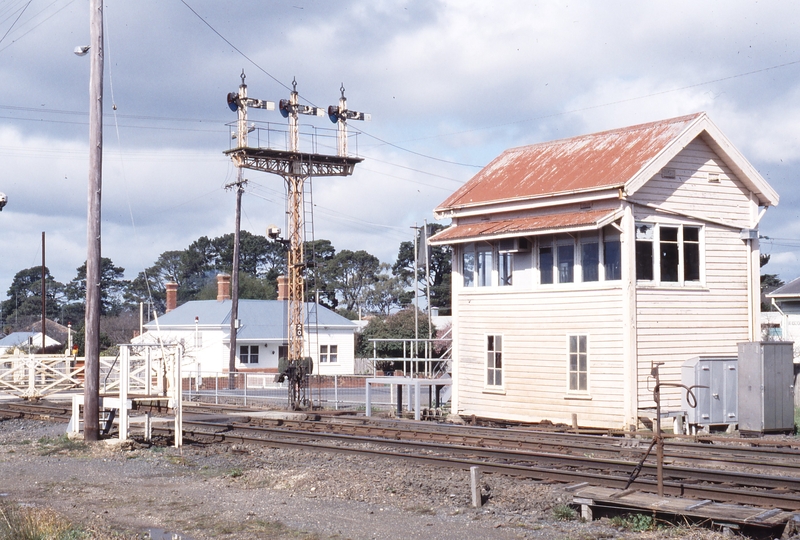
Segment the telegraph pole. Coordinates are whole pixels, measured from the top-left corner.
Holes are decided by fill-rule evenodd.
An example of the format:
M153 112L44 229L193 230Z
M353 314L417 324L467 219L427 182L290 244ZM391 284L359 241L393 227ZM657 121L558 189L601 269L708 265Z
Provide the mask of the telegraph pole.
M244 185L248 182L243 177L242 167L238 167L237 177L237 181L225 186L227 190L235 187L236 191L236 199L235 222L231 285L230 347L229 364L229 389L235 388L236 357L237 345L238 319L239 281L240 243L241 207L242 195L244 191Z
M46 288L45 277L46 279L45 270L45 233L43 230L42 235L42 256L41 279L41 293L42 297L41 306L41 322L42 344L42 354L46 346Z
M104 58L103 53L103 7L102 0L90 0L90 45L91 51L89 120L90 124L87 230L86 299L85 330L85 380L84 403L84 440L89 441L99 441L99 353L100 307L101 228L102 152L102 111Z

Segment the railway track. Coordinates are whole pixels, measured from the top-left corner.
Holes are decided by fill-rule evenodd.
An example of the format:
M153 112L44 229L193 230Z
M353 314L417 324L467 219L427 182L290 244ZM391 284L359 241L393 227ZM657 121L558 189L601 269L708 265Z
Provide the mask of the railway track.
M585 483L615 489L624 489L632 472L651 441L647 439L532 431L528 429L506 429L373 420L349 417L332 417L324 421L259 418L254 411L214 406L205 409L217 415L214 422L192 419L187 416L202 417L201 408L189 406L184 409L184 438L200 441L256 444L285 448L302 448L320 451L369 455L461 469L477 466L487 472L574 484ZM665 448L664 492L668 495L800 511L800 451L793 442L779 441L768 447L762 439L756 447L751 440L733 440L733 444L723 444L718 440L694 440L670 439ZM0 406L0 418L31 417L67 421L72 409L58 404L7 402ZM631 487L644 492L656 493L655 460L652 456L645 461L639 476ZM153 431L173 435L170 427L153 427ZM219 418L221 414L231 415L230 420Z

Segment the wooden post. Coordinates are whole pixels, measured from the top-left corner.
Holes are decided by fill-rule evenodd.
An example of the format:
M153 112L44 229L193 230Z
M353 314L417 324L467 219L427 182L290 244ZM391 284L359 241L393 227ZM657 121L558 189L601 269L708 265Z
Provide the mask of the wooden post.
M239 167L237 182L235 183L236 189L236 201L234 243L231 282L231 304L230 327L229 375L229 389L235 389L236 356L237 346L239 285L240 233L241 211L241 204L243 189L242 167Z
M102 108L103 86L103 7L102 0L90 0L91 65L90 72L90 95L89 118L90 124L87 232L86 295L85 346L84 436L85 441L99 441L99 357L100 301L101 231L102 150Z
M478 508L482 506L482 500L480 486L480 470L478 466L470 466L470 482L472 506Z
M42 235L42 254L41 277L41 293L42 297L41 306L41 322L42 344L42 349L41 351L43 354L46 346L46 287L45 280L46 276L45 271L45 233L43 230Z

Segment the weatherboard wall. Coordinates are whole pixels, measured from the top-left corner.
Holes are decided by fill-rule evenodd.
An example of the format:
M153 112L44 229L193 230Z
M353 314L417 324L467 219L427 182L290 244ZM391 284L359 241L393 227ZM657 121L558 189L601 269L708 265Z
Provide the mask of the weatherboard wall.
M661 381L680 384L680 372L683 362L700 355L717 355L736 356L738 342L748 341L751 318L748 289L750 248L740 237L740 230L749 226L753 219L753 209L748 191L725 164L699 136L672 159L667 167L675 171L675 178L664 178L659 173L631 197L639 202L647 202L674 213L660 212L641 204L633 206L636 221L698 225L702 226L701 249L701 282L697 284L670 284L652 285L639 281L636 290L636 348L639 407L654 407L651 368L657 363L664 363L660 368ZM671 410L680 410L682 389L673 386L664 386L662 393L662 407Z
M495 287L461 289L456 296L455 339L458 344L456 361L454 405L459 414L524 421L545 421L571 423L573 414L577 414L579 424L618 428L623 424L623 396L619 385L623 375L622 344L622 289L617 285L585 286L569 290L534 291L527 287L505 290ZM567 339L568 335L587 335L590 359L589 390L584 393L569 393L568 388L568 348ZM486 335L497 334L503 337L503 389L499 390L486 386Z

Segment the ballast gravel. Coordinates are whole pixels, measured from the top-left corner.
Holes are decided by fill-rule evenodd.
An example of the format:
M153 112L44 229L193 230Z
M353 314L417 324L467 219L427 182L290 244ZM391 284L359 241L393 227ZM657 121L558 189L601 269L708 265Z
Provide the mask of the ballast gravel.
M654 531L635 532L608 519L586 522L562 519L571 496L560 485L487 474L482 476L482 491L487 502L479 509L470 506L469 472L340 454L268 448L254 446L187 443L181 450L170 447L168 440L152 446L134 442L118 445L66 440L64 424L25 420L0 420L0 498L17 504L51 509L102 537L132 538L231 539L451 539L455 540L502 539L539 539L684 538L707 540L722 538L720 533L701 528L667 526Z

